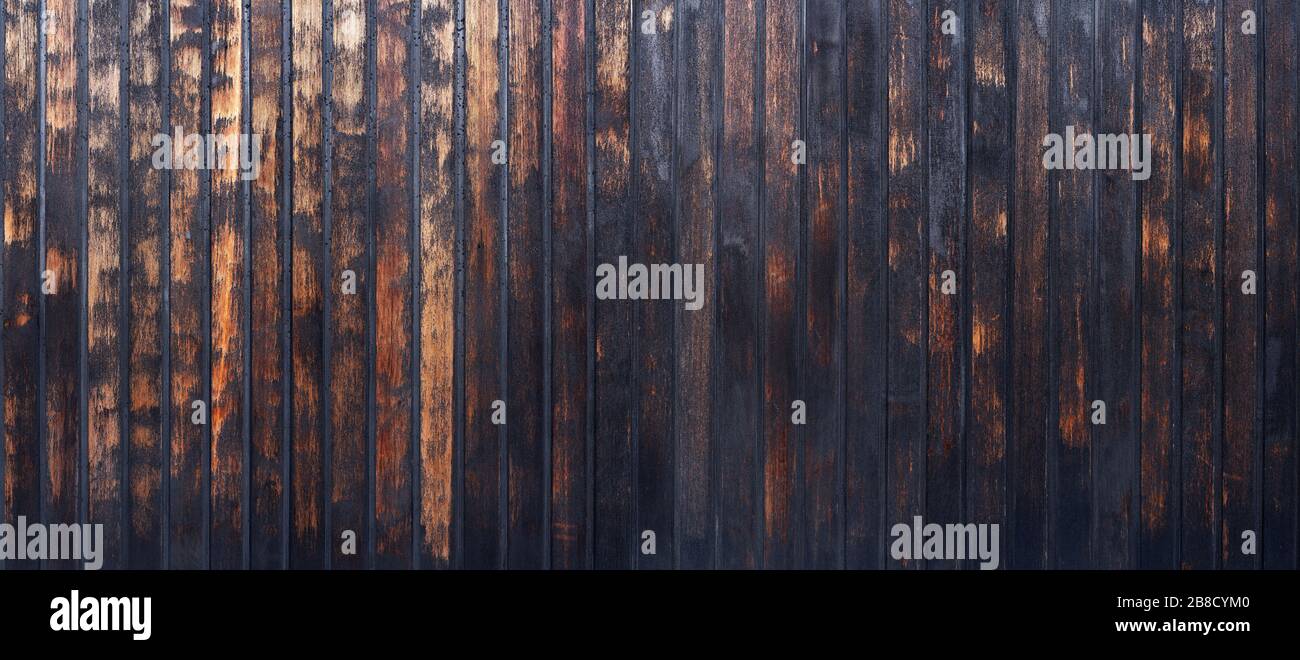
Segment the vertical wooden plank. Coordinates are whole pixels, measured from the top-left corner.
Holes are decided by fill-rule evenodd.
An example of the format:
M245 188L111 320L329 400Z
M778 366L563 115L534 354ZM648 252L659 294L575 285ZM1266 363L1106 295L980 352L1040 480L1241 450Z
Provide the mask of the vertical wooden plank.
M1221 409L1218 393L1220 370L1218 264L1218 216L1222 200L1219 185L1219 100L1216 74L1218 31L1215 0L1197 0L1183 5L1181 141L1182 213L1180 227L1181 271L1181 498L1181 568L1215 568L1219 551L1219 504L1216 485L1219 471Z
M717 532L717 568L744 569L759 567L761 507L761 482L757 479L760 397L758 370L759 269L761 260L758 226L762 199L761 131L759 72L759 0L722 2L724 18L721 55L723 119L715 129L721 132L719 157L713 171L718 179L717 273L716 350L718 354L715 377L713 456L716 484L714 490Z
M292 5L292 74L293 78L292 137L292 208L293 218L292 241L292 385L293 397L291 475L292 536L290 566L294 568L325 568L328 541L324 518L323 441L325 423L322 400L325 395L323 343L324 299L328 268L322 220L323 190L323 59L322 55L323 9L321 0L309 0Z
M670 262L674 243L672 220L674 193L672 175L674 116L675 36L680 27L675 0L641 0L633 3L635 22L639 29L633 32L631 136L632 151L631 210L621 221L632 224L633 245L628 254L629 263L653 264ZM674 527L674 474L672 388L673 366L676 354L672 307L680 303L662 300L631 301L634 322L632 336L635 377L633 412L635 508L636 512L635 543L639 546L642 532L654 531L659 551L651 556L638 551L635 555L637 568L671 568L677 539ZM646 34L645 23L649 19L656 26L653 34Z
M173 168L170 173L170 323L171 417L169 483L168 567L180 569L205 568L208 560L204 516L204 476L205 444L209 441L208 424L195 424L193 403L203 402L210 423L212 408L205 389L204 364L207 341L203 320L207 299L208 228L206 199L200 191L209 173L190 165L195 162L206 163L205 156L195 159L190 148L207 135L203 113L206 5L198 0L173 0L170 5L171 44L170 81L171 125L184 133L179 145L173 128Z
M1173 468L1174 404L1176 399L1174 277L1174 241L1176 221L1175 100L1176 51L1170 36L1175 34L1178 3L1164 0L1143 4L1140 134L1152 134L1151 178L1138 185L1141 204L1141 294L1141 459L1139 488L1142 508L1139 545L1140 568L1176 568L1177 539L1172 511L1176 511Z
M283 312L287 295L284 286L288 255L282 251L288 238L284 205L286 184L283 149L287 135L283 87L288 71L283 70L284 40L284 5L276 0L252 0L250 16L250 92L252 96L252 133L261 139L261 169L252 183L251 232L252 252L250 349L252 356L250 415L251 471L250 530L250 567L256 569L282 568L285 564L284 540L288 531L284 527L285 487L283 474L289 457L284 454L287 373L284 368L287 347L283 330L287 320Z
M509 171L508 228L509 260L508 363L510 368L507 437L509 465L507 565L511 568L541 569L543 558L543 531L546 437L543 432L544 401L544 330L544 239L545 205L542 162L544 119L543 93L542 6L538 0L510 0L509 7Z
M40 54L37 30L41 27L39 3L34 0L5 0L4 123L4 240L3 267L4 297L3 337L4 451L4 510L9 523L16 523L20 515L33 522L41 519L41 474L36 391L39 351L38 209L38 171L37 154L39 129L37 75ZM38 569L38 561L6 561L6 568Z
M837 3L809 3L806 7L806 81L808 165L807 199L808 219L807 237L806 304L808 436L803 446L804 516L806 523L806 566L813 568L835 568L843 565L844 411L844 256L842 252L846 212L843 163L845 44L844 8Z
M437 568L449 567L451 555L453 411L455 275L455 178L453 121L455 4L453 0L422 0L421 19L419 150L420 176L420 330L419 341L420 365L420 539L421 565Z
M501 260L502 242L500 186L506 168L493 162L494 142L505 138L500 131L500 68L498 56L499 25L498 0L465 0L466 68L466 178L465 203L466 231L465 325L465 420L464 564L466 568L499 568L503 562L500 478L503 458L503 430L492 422L493 402L502 398L501 329Z
M930 30L923 4L914 0L890 0L888 20L890 38L888 60L888 240L889 244L887 370L887 480L890 500L887 509L886 525L911 524L914 516L924 515L926 468L926 349L925 308L929 279L926 275L925 193L925 48ZM920 567L914 556L911 560L889 560L889 567Z
M45 345L45 411L44 520L50 524L69 524L79 520L80 466L80 311L81 283L80 232L83 225L80 170L79 117L77 97L78 56L76 51L78 10L76 0L47 0L45 7L46 32L45 143L45 175L44 270L42 280ZM46 567L75 568L76 562L47 562Z
M122 72L122 3L117 0L92 0L88 6L88 61L87 304L88 406L87 433L88 523L104 525L104 568L122 568L125 553L124 504L122 486L124 464L122 377L123 343L121 335L123 268L122 255L122 165L119 144L124 139L121 94Z
M845 138L847 142L847 207L846 375L845 526L845 565L852 569L882 569L887 543L884 511L886 487L885 481L886 385L884 366L886 362L885 288L888 263L885 206L886 131L884 123L887 110L885 4L879 0L851 2L847 4L847 86Z
M794 141L804 139L800 134L800 4L792 0L766 0L764 31L764 156L765 170L762 221L764 308L762 345L764 406L763 411L763 566L769 568L793 568L800 565L801 534L798 525L798 501L795 486L797 470L797 451L802 433L792 424L793 402L802 399L798 386L796 293L800 232L799 167L793 162Z
M965 421L963 314L969 297L970 285L965 268L964 208L966 197L966 73L965 44L969 23L954 34L943 34L945 4L931 3L925 20L926 52L926 187L925 192L927 260L925 278L928 283L926 322L926 397L925 520L940 524L963 522L963 428ZM958 567L958 563L930 560L925 565L932 568Z
M1137 413L1137 338L1134 312L1135 300L1137 228L1136 184L1131 171L1120 169L1097 173L1097 272L1092 325L1097 328L1097 345L1100 351L1095 360L1095 397L1107 405L1107 424L1093 426L1095 507L1094 520L1094 557L1091 568L1126 569L1134 566L1136 544L1133 511L1136 494L1138 418ZM1100 2L1098 6L1097 64L1098 132L1126 136L1135 132L1135 75L1137 59L1137 2Z
M1264 276L1265 314L1263 466L1263 506L1260 550L1264 569L1296 569L1297 491L1296 462L1297 405L1296 296L1297 269L1296 128L1297 87L1296 48L1296 4L1273 0L1264 5L1265 81L1264 109L1268 122L1265 134L1265 272Z
M1050 309L1053 327L1056 428L1049 436L1055 444L1054 454L1049 452L1051 513L1050 551L1056 568L1084 568L1091 559L1091 416L1090 339L1087 314L1093 271L1093 171L1066 168L1053 174L1054 202ZM1095 18L1091 0L1070 0L1056 5L1053 17L1055 46L1052 64L1054 116L1050 124L1054 133L1064 136L1071 125L1075 136L1094 132L1093 61Z
M411 107L407 83L409 71L408 56L411 2L395 0L378 0L376 11L376 96L375 139L377 143L375 243L376 273L376 471L376 563L385 569L411 566L411 511L410 456L413 386L412 382L411 239L412 206L411 187Z
M1260 34L1242 35L1240 17L1247 11L1255 12L1257 29L1261 12L1256 0L1225 0L1223 17L1223 83L1224 223L1222 243L1223 329L1222 335L1223 383L1223 417L1221 567L1232 569L1258 568L1259 556L1240 553L1243 532L1251 530L1258 536L1260 528L1260 472L1256 463L1261 431L1256 413L1260 398L1260 312L1259 279L1263 273L1258 255L1259 189L1258 109ZM1245 293L1243 274L1249 269L1256 277L1254 294Z
M1048 226L1048 175L1037 160L1022 161L1013 162L1011 249L1011 389L1008 452L1008 568L1046 568L1047 530L1046 436L1048 423L1047 262ZM1046 74L1050 43L1049 24L1051 9L1048 0L1017 0L1015 10L1015 82L1013 144L1015 154L1040 154L1044 137L1048 132L1048 78Z
M978 0L970 6L971 53L969 116L970 148L968 156L970 167L968 270L969 319L968 412L964 522L999 525L1003 535L1007 533L1007 417L1009 363L1008 308L1009 225L1008 220L1012 166L1007 26L1013 4L1000 0ZM1006 552L999 565L1008 566ZM1026 166L1036 165L1028 158Z
M367 42L369 17L365 0L335 0L332 5L332 114L330 192L330 270L326 286L332 292L329 319L330 475L330 526L328 533L331 568L362 568L370 565L368 486L368 430L367 397L369 385L367 334L369 301L378 289L368 267L368 171ZM357 537L356 554L342 554L341 538L350 529ZM376 532L376 546L383 535Z
M161 489L164 451L162 398L164 378L162 356L164 322L162 299L163 251L167 200L163 172L153 166L155 135L167 132L163 111L162 42L167 21L160 0L136 0L130 5L129 60L129 178L128 186L129 228L129 392L128 503L130 524L128 546L130 568L157 568L163 566L163 493Z
M589 483L589 383L591 309L588 305L592 288L593 269L589 259L593 231L589 224L587 127L588 123L588 32L592 17L587 14L585 2L552 2L553 97L551 122L552 140L552 228L551 233L552 339L552 414L551 532L550 563L553 568L570 569L590 566Z
M251 141L240 139L244 133L243 54L243 0L217 0L211 7L211 95L212 135L227 151L211 172L211 329L211 423L210 566L215 569L233 569L243 566L245 453L243 438L246 414L244 365L247 341L244 330L245 306L245 216L243 208L243 181L256 173L240 160L260 154L260 140L255 154Z
M635 379L632 360L633 302L622 300L596 300L594 311L595 337L594 412L594 564L596 568L631 568L634 561L632 553L640 538L634 514L632 384ZM594 87L594 172L595 234L594 256L597 268L605 264L617 265L619 257L632 254L629 184L630 159L629 134L629 39L635 24L629 0L595 0Z
M682 264L683 273L701 263L704 281L696 282L702 307L688 310L683 302L672 302L677 317L673 335L678 338L673 399L676 472L675 515L678 547L676 567L687 569L703 569L715 566L714 497L719 484L713 481L712 418L715 364L713 339L717 306L715 251L716 162L719 98L724 91L716 86L722 50L721 3L716 0L704 0L698 3L682 3L677 12L679 82L675 188L678 198L675 263ZM746 483L743 477L735 485L742 491Z

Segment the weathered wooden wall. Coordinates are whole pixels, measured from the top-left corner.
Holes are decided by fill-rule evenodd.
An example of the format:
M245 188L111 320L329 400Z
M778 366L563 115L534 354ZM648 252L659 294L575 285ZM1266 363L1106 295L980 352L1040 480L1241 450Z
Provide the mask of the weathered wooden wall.
M1001 523L1004 568L1293 568L1297 566L1297 199L1298 5L1290 0L151 0L5 0L0 40L3 357L2 518L105 524L109 567L251 568L789 568L961 567L960 561L894 561L887 552L891 525L912 521ZM597 301L593 270L624 254L631 261L705 263L707 300L699 312L672 301ZM1044 170L1042 138L1069 125L1096 133L1151 133L1152 177L1135 182L1126 171ZM261 136L261 173L247 182L232 169L155 169L153 136L174 132ZM657 533L657 554L641 553L643 529ZM1258 554L1240 552L1245 530L1258 534ZM357 554L340 552L345 530L357 532ZM1244 270L1258 274L1257 294L1242 293ZM793 401L806 402L807 424L792 424ZM1106 403L1106 424L1092 423L1093 400ZM506 402L507 424L492 423L496 400ZM206 424L192 424L194 402L206 404ZM941 292L946 270L956 274L956 294ZM940 30L952 9L957 33ZM807 164L791 161L801 139Z

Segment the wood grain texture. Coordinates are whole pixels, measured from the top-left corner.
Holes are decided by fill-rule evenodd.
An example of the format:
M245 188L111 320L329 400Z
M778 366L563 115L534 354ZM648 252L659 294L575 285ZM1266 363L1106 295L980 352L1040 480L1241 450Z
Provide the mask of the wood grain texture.
M286 537L285 516L288 502L285 475L290 460L286 452L288 433L287 415L292 399L287 386L291 372L285 367L289 352L286 340L287 303L290 298L285 276L289 271L287 194L288 109L284 108L289 71L285 66L285 9L281 3L268 0L255 0L250 6L249 80L252 134L259 137L261 146L261 169L251 184L251 293L249 350L251 354L249 417L250 421L250 492L249 509L250 567L259 569L282 568L287 559L283 541Z
M1243 533L1260 529L1259 467L1257 457L1261 430L1258 409L1262 360L1260 322L1262 307L1258 293L1246 294L1244 277L1249 269L1259 278L1260 201L1259 190L1259 84L1263 77L1257 67L1261 52L1259 40L1230 27L1248 10L1260 15L1258 3L1248 0L1224 2L1223 77L1223 173L1224 199L1222 247L1223 425L1220 567L1241 569L1258 567L1259 557L1232 551L1243 541Z
M631 171L629 213L618 220L632 228L628 262L646 264L672 263L675 238L673 230L675 105L676 34L681 31L679 7L675 0L633 0L634 26L630 41L632 54L630 116ZM673 371L679 344L673 324L673 303L665 300L623 301L632 311L632 398L634 527L621 532L639 547L646 530L655 533L657 548L653 555L640 551L634 554L636 568L672 568L677 541L674 520L674 494L675 488L673 430L677 411L673 407ZM646 22L654 24L653 34L647 34Z
M420 10L418 135L419 189L419 332L419 464L420 502L417 546L421 565L437 568L449 566L451 558L453 425L455 390L454 384L456 231L454 221L455 204L454 125L454 3L450 0L423 0Z
M1100 352L1092 359L1096 385L1094 397L1107 405L1107 424L1093 426L1093 480L1095 488L1092 532L1095 539L1093 566L1118 569L1133 568L1137 537L1137 471L1139 414L1138 361L1139 337L1136 324L1137 282L1137 185L1127 170L1109 170L1097 176L1097 239L1095 284L1089 324L1098 328L1095 341ZM1101 3L1097 15L1097 122L1101 134L1136 134L1139 5L1133 2Z
M974 523L999 524L1005 530L1008 519L1008 471L1007 454L1010 387L1008 365L1011 333L1009 299L1011 240L1010 221L1012 154L1010 75L1013 56L1005 27L1012 16L1013 3L996 0L982 0L971 4L969 77L971 86L969 105L969 202L967 228L967 266L969 317L967 324L967 430L965 452L966 487L964 494L964 519Z
M1175 569L1177 546L1177 494L1174 467L1176 397L1175 258L1177 184L1175 79L1178 45L1170 36L1176 34L1177 2L1150 2L1142 7L1141 132L1153 135L1151 161L1165 166L1153 168L1149 179L1141 183L1141 220L1140 307L1142 348L1141 369L1140 485L1141 507L1139 567Z
M304 0L6 0L0 40L0 138L3 439L0 520L104 523L105 565L112 568L977 568L978 559L902 556L895 541L897 524L1000 524L1001 568L1296 568L1297 520L1296 184L1297 6L1280 0L816 0ZM598 296L596 268L620 263L703 266L700 310L681 300ZM1074 133L1150 136L1149 179L1122 167L1045 168L1045 136ZM7 561L6 568L77 567L69 561Z
M292 568L325 568L329 530L325 526L324 438L326 424L324 398L329 395L324 374L324 301L329 267L323 226L324 172L323 2L315 0L293 4L291 17L292 89L292 220L291 287L292 305L291 334L293 410L291 425L292 450L290 480L292 531L289 564ZM352 392L350 406L359 406L358 393Z
M167 453L163 405L166 368L163 359L166 323L163 295L164 251L168 221L165 171L154 168L155 135L169 131L164 112L163 44L167 22L160 0L144 0L130 3L129 94L128 234L128 290L130 302L128 325L129 420L128 425L129 539L127 549L130 568L158 568L164 565L163 545L165 504L163 487Z
M240 147L240 138L246 131L244 119L243 4L240 0L220 0L211 6L211 134L228 149L211 172L211 356L210 543L210 566L215 569L238 568L244 566L245 476L247 451L244 442L248 403L245 399L245 358L249 343L244 323L247 313L245 273L249 265L246 258L247 218L244 207L244 176L241 159L253 155L251 141L246 149ZM256 153L260 159L260 139Z
M1221 145L1221 101L1214 71L1218 63L1218 9L1215 2L1190 2L1183 5L1181 173L1182 201L1180 230L1181 258L1181 463L1182 503L1180 568L1214 568L1218 560L1220 515L1218 491L1221 465L1220 347L1219 238L1222 197L1219 156Z
M413 215L411 156L412 112L409 70L410 3L396 0L378 0L375 11L375 86L384 93L376 93L374 114L376 147L374 239L375 281L375 482L376 567L398 568L412 566L412 518L411 453L413 413L413 337L411 244Z
M544 490L548 433L544 433L545 390L545 246L546 200L543 194L544 78L542 3L535 0L510 0L509 5L508 83L509 159L508 225L506 241L509 246L507 333L508 390L506 440L508 450L507 567L537 569L544 566Z
M588 168L595 156L590 148L587 127L591 125L588 86L594 17L584 3L552 2L552 113L548 127L552 135L551 174L552 215L551 236L551 397L550 530L549 563L554 568L574 569L592 566L591 498L592 408L593 311L591 305L593 230Z
M87 511L90 522L104 525L105 568L122 568L127 556L123 480L127 463L126 442L123 436L125 403L123 384L125 345L121 330L124 318L122 290L126 271L123 256L124 201L123 160L124 116L122 112L123 48L122 3L115 0L97 0L88 4L87 197L87 413Z
M891 0L887 19L890 37L887 61L888 80L887 217L888 264L887 285L887 426L889 430L886 464L889 501L886 510L887 525L907 522L925 513L927 425L926 420L926 304L929 279L926 274L926 134L925 44L929 41L924 3L901 0ZM896 560L891 557L888 567L920 568L919 558Z
M330 143L332 171L328 173L330 189L329 294L329 447L330 567L361 568L371 565L369 491L369 432L368 403L370 391L368 309L377 292L377 281L370 268L369 251L371 239L369 175L369 98L367 86L369 27L373 19L364 0L339 0L332 4L332 66ZM342 537L349 529L357 536L356 554L343 554ZM373 536L378 544L378 528Z
M80 441L81 406L80 377L80 299L83 294L81 232L86 220L79 190L86 184L80 162L82 154L79 136L81 118L78 106L78 54L75 50L78 12L75 0L52 0L45 4L45 70L43 262L41 272L41 309L43 328L43 441L43 515L52 520L69 521L78 520L82 481ZM75 561L46 561L45 567L63 569L74 568Z
M927 520L942 521L964 519L962 489L951 488L950 484L961 482L965 465L964 428L966 421L964 324L961 317L968 305L969 277L965 267L965 224L967 128L966 86L969 68L965 56L969 23L954 35L943 34L943 7L931 4L925 21L928 43L926 47L925 94L927 137L924 157L926 165L925 270L928 283L926 298L926 398L925 513ZM958 562L929 560L928 568L959 567Z
M633 383L633 305L623 300L594 300L594 315L593 441L593 560L595 568L618 569L634 567L633 551L639 540L634 508ZM641 22L632 15L633 4L627 0L594 0L594 81L593 85L594 175L594 264L588 264L592 270L600 264L617 264L619 256L629 255L633 246L631 232L629 113L630 75L629 41Z
M715 357L713 410L716 425L712 433L712 461L716 483L713 493L717 524L716 568L757 568L761 557L759 545L762 516L762 481L756 477L760 460L762 394L759 367L759 319L761 289L757 287L762 260L759 223L762 204L762 120L760 95L762 63L757 57L764 36L759 31L761 1L724 2L721 40L727 47L721 50L722 96L712 102L722 104L723 123L713 129L719 133L720 148L714 165L718 189L715 202L718 218L715 237L717 268Z
M504 367L502 349L502 298L504 242L501 187L505 181L506 164L494 162L494 155L508 149L502 130L499 0L465 0L465 85L475 93L467 97L465 122L466 150L464 201L465 225L465 266L469 274L465 279L465 338L464 539L463 567L482 569L503 567L505 559L502 478L506 458L505 429L491 420L500 409L493 401L504 401Z
M1296 151L1296 110L1300 95L1297 89L1296 36L1297 7L1291 3L1268 1L1263 4L1264 39L1277 54L1266 58L1264 70L1264 111L1269 123L1264 128L1264 281L1264 363L1262 476L1263 497L1262 528L1259 549L1264 568L1294 568L1297 564L1297 476L1296 471L1297 413L1297 288L1297 228Z
M4 512L7 519L16 520L21 516L36 519L42 516L37 375L40 356L40 284L38 269L38 159L39 129L37 71L42 55L39 51L38 32L42 27L38 1L9 0L5 1L4 123L4 232L3 277L4 311L3 321L4 469ZM34 560L7 560L6 568L29 569L40 567Z
M678 340L673 397L676 476L674 502L677 533L676 567L690 569L715 567L717 538L714 529L714 502L720 482L715 483L712 470L713 440L712 411L713 375L716 371L714 335L718 302L711 275L716 272L715 255L718 112L723 97L714 77L722 50L721 2L705 0L698 4L682 3L677 12L679 72L677 96L677 134L675 160L677 199L674 262L684 264L702 264L706 278L701 310L689 311L674 303L676 319L674 333ZM750 515L737 522L753 522Z

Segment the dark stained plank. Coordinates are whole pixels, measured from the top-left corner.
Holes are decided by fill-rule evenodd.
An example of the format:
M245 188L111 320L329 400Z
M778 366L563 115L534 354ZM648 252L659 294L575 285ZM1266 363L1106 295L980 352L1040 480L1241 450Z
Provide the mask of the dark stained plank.
M762 566L766 568L793 568L800 565L802 536L798 522L799 497L795 488L802 427L792 424L793 403L804 398L797 390L799 382L797 297L801 207L799 197L801 169L793 160L793 141L806 139L800 132L800 91L801 5L793 0L767 0L764 12L764 143L764 173L761 239L763 247L763 306L761 351L764 400L762 412L763 529Z
M1019 159L1013 164L1010 242L1011 255L1010 384L1007 461L1008 568L1029 569L1047 567L1047 514L1046 445L1049 365L1048 360L1047 258L1048 238L1048 175L1037 160L1023 162ZM1042 140L1048 132L1048 81L1046 65L1051 42L1049 31L1050 7L1047 0L1017 0L1014 8L1015 50L1012 54L1015 77L1013 154L1042 154Z
M125 464L123 376L124 342L121 333L123 314L123 193L125 189L120 144L123 139L124 119L122 112L122 3L115 0L94 0L88 4L88 60L87 275L87 439L88 523L104 525L104 568L122 568L126 555L125 505L122 488Z
M203 322L208 306L208 204L202 189L210 173L202 169L175 166L191 162L187 136L177 145L173 128L173 168L170 172L170 264L169 299L171 410L168 495L168 568L195 569L208 566L205 510L205 465L213 413L204 375L208 340ZM171 126L180 128L186 136L207 134L203 106L206 89L204 76L206 4L197 0L176 0L170 3L170 88ZM207 424L194 424L197 401L206 408Z
M371 565L368 494L368 429L367 398L369 385L367 333L369 302L377 289L368 265L368 169L367 42L369 17L365 0L336 0L332 6L332 114L330 191L329 320L329 477L330 527L328 535L331 568L362 568ZM356 554L343 554L343 535L349 531L356 535ZM355 289L344 289L345 283L355 280Z
M250 82L252 134L260 137L261 166L251 185L251 332L248 343L252 358L249 402L251 461L249 465L251 489L249 508L250 567L256 569L283 568L287 559L284 549L288 531L285 527L285 475L289 460L285 452L287 433L287 351L285 327L289 323L285 311L288 294L285 284L288 271L286 195L287 184L285 151L288 123L284 84L290 72L284 69L284 5L276 0L253 0L250 12Z
M591 566L590 486L590 419L591 309L589 305L594 267L589 258L592 242L588 203L588 67L588 30L593 17L587 14L583 2L553 2L552 29L552 169L551 286L552 324L551 405L550 567L563 570Z
M411 2L396 0L377 0L375 12L375 82L377 89L375 115L376 144L375 291L376 326L375 407L376 414L375 463L375 541L376 565L381 568L411 567L411 448L414 389L412 379L413 352L411 239L412 235L411 108L408 82Z
M1009 222L1010 185L1013 163L1011 148L1011 101L1008 83L1011 63L1006 27L1015 4L1004 0L979 0L973 4L967 21L970 43L969 158L970 178L966 284L969 298L967 415L966 468L964 522L1000 525L1001 534L1007 534L1007 468L1010 337L1008 300L1010 243ZM1007 566L1005 553L999 566Z
M886 232L885 185L887 92L885 2L848 2L846 19L847 33L846 163L847 258L846 263L845 410L845 567L853 569L882 569L887 550L885 510L886 358L885 288L888 262Z
M455 178L453 121L455 8L453 0L422 0L420 25L419 102L420 223L419 228L419 354L420 484L419 539L420 565L433 568L448 568L451 558L453 403L455 319Z
M1093 272L1094 230L1093 171L1076 169L1053 172L1050 189L1053 193L1049 310L1052 327L1055 426L1049 434L1049 481L1050 515L1049 552L1054 568L1084 568L1092 557L1091 518L1092 501L1091 438L1092 401L1089 375L1091 331L1087 316ZM1053 5L1052 113L1050 129L1063 137L1071 124L1075 135L1094 132L1093 54L1095 25L1092 1L1072 0Z
M1218 394L1220 366L1218 263L1218 215L1221 209L1219 124L1220 102L1215 71L1218 55L1217 38L1218 20L1215 0L1198 0L1183 4L1183 38L1180 64L1182 105L1181 110L1181 217L1179 238L1181 254L1181 386L1181 568L1216 568L1219 552L1219 500L1217 486L1220 478L1221 404Z
M76 0L48 0L45 5L47 24L45 44L45 89L44 270L42 274L44 347L45 462L41 469L45 482L43 509L44 522L53 524L78 522L81 483L80 468L80 361L81 235L84 220L80 194L85 182L80 169L81 148L79 139L77 23L78 10ZM65 569L78 567L76 562L46 561L45 567Z
M1111 170L1097 173L1097 271L1092 326L1096 328L1096 344L1102 351L1094 357L1094 397L1107 403L1107 424L1093 427L1094 513L1094 568L1133 569L1136 556L1137 445L1138 429L1138 338L1135 320L1137 239L1137 184L1128 170ZM1097 5L1097 67L1098 131L1105 134L1129 135L1136 132L1135 110L1138 22L1138 4L1133 2L1105 2Z
M714 507L717 512L716 567L730 569L757 568L759 564L762 482L758 479L760 392L758 369L759 270L761 258L758 227L762 190L760 90L758 51L759 0L723 2L722 62L722 92L723 122L713 130L720 132L720 151L713 169L718 180L716 253L717 273L715 350L717 367L713 374L715 391L712 460L716 480Z
M927 112L925 159L927 180L925 194L927 311L926 316L926 400L925 515L927 522L945 524L963 520L963 430L966 414L963 315L969 301L969 276L965 269L964 209L966 197L966 34L969 30L968 16L962 15L955 35L943 34L945 5L931 3L925 23L926 47L925 95ZM928 568L957 568L957 562L930 560L925 563ZM944 292L945 275L950 270L953 277L949 294Z
M713 339L717 313L715 234L718 117L723 93L715 76L720 70L723 38L719 0L704 0L698 3L680 3L675 15L679 74L676 161L677 220L674 232L677 238L674 261L686 269L702 263L704 282L698 282L702 307L691 312L680 302L671 303L677 312L674 336L678 338L673 396L676 477L675 512L678 569L702 569L715 567L715 522L713 502L718 485L713 479L713 374L717 373ZM752 280L744 277L740 284L752 286ZM737 522L752 524L752 515ZM740 491L749 482L742 477Z
M594 422L593 527L594 567L605 569L632 568L640 534L634 515L632 385L635 381L632 359L634 302L621 300L595 300L594 305ZM630 77L629 40L641 22L631 15L631 3L617 0L595 0L594 33L594 259L593 270L603 264L617 265L619 256L634 254L630 217L632 210L629 192L630 158L629 127ZM556 381L556 393L564 392Z
M845 18L843 8L836 3L810 3L806 5L805 46L808 163L806 190L808 208L806 286L806 395L809 408L808 431L803 447L804 504L806 567L824 569L841 567L844 561L844 518L843 505L845 436L844 417L844 247L846 203L843 164L845 100L842 84L845 76Z
M1174 469L1175 404L1177 397L1175 363L1175 274L1176 180L1175 81L1177 43L1173 40L1179 3L1165 0L1143 4L1141 70L1141 125L1137 133L1152 134L1151 177L1139 185L1141 212L1140 312L1141 320L1141 400L1140 467L1141 519L1139 543L1139 568L1176 568L1177 533L1177 506Z
M932 29L922 3L909 0L891 0L887 18L890 37L887 59L888 81L887 223L889 270L887 276L887 468L886 478L889 488L885 526L908 523L925 513L926 453L926 296L930 278L926 275L925 152L926 93L924 78L927 64L923 55ZM890 557L886 566L916 568L922 564L916 558L897 560Z
M1256 0L1225 0L1223 15L1223 151L1224 221L1222 245L1223 324L1222 328L1223 394L1222 514L1220 567L1234 569L1258 568L1260 554L1242 554L1243 532L1250 530L1258 536L1260 528L1260 495L1257 453L1261 436L1257 408L1260 401L1261 338L1259 321L1263 302L1259 294L1262 272L1258 252L1260 232L1258 121L1258 102L1260 35L1241 35L1239 19L1246 10L1261 14ZM1242 276L1247 269L1255 273L1255 294L1244 293Z
M159 568L164 565L163 548L164 493L162 489L165 451L162 402L164 394L163 352L165 323L163 301L164 245L167 219L166 172L153 167L154 135L167 132L163 110L162 44L167 24L160 0L142 0L131 3L129 30L129 102L128 231L129 351L128 488L129 532L127 552L129 568Z
M244 367L248 341L243 324L247 314L245 277L246 257L242 157L253 155L251 141L246 151L239 143L244 130L243 3L239 0L216 0L211 6L211 132L231 149L211 173L211 379L210 566L215 569L239 569L244 564L245 460L244 430L248 404L244 399L246 372Z
M631 225L633 245L627 254L629 263L655 264L673 261L673 139L675 127L675 36L681 25L675 0L641 0L633 3L636 30L632 31L632 90L630 142L632 151L631 209L620 221ZM633 318L632 334L618 339L633 344L634 391L632 404L634 447L635 521L634 540L639 549L644 531L655 532L656 554L634 553L637 568L671 568L676 546L674 518L673 371L677 344L673 324L673 308L683 303L664 300L630 301ZM655 34L643 33L646 11L654 12Z
M33 0L5 0L4 98L3 169L4 248L2 257L4 292L3 340L4 452L4 512L11 525L21 516L33 521L41 519L40 451L38 430L37 377L40 357L39 340L40 279L38 269L38 141L39 129L37 75L40 57L37 32L41 24L39 3ZM32 569L40 567L35 560L7 560L5 568Z
M325 528L324 443L325 428L324 397L328 394L324 376L324 300L329 269L323 225L323 177L327 175L323 167L323 9L321 0L310 0L292 5L292 150L292 308L291 331L293 412L291 426L291 509L292 530L289 567L306 569L326 567L330 530ZM350 405L358 405L356 392Z
M1263 506L1259 548L1264 569L1293 569L1297 567L1297 484L1296 465L1297 403L1297 295L1297 245L1296 138L1298 97L1296 59L1296 4L1269 0L1263 6L1263 40L1266 45L1264 72L1264 114L1267 119L1264 142L1265 250L1264 294L1265 298L1263 459L1262 470Z
M464 531L464 568L501 568L504 561L501 479L504 456L504 429L493 423L493 402L505 396L500 341L502 337L501 298L502 283L501 260L505 239L502 232L500 191L507 167L493 163L493 143L506 137L501 133L500 66L498 50L499 22L498 0L465 0L466 80L465 265L468 274L464 281L465 311L465 364Z
M543 429L546 390L544 386L545 362L544 230L546 201L543 188L543 140L544 136L543 93L543 6L536 0L509 0L509 159L508 235L509 254L508 347L509 382L508 421L506 432L509 462L507 567L531 569L543 568L544 551L545 453L547 442Z

